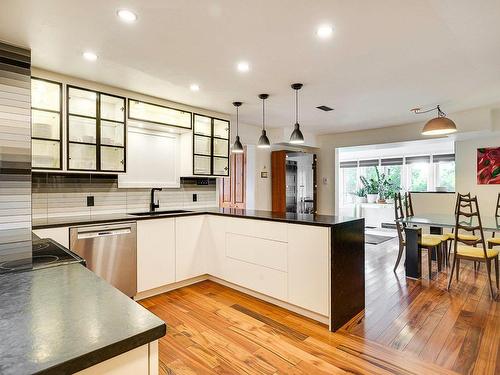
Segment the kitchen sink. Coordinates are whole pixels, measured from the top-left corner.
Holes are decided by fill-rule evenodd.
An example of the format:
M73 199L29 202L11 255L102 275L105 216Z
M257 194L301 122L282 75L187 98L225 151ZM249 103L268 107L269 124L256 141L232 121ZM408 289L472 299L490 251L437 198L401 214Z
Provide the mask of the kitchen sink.
M188 213L193 211L181 210L165 210L163 211L153 211L134 213L130 213L130 215L137 216L148 216L163 215L167 215L183 213Z

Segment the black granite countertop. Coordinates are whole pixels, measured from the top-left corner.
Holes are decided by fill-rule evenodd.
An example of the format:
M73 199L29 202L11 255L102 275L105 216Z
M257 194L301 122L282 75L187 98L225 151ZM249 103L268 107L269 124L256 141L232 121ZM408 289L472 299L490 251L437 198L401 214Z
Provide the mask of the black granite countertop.
M0 373L5 375L42 373L61 374L73 373L160 338L166 333L166 324L160 319L110 285L80 264L71 264L32 271L0 275Z
M190 211L172 214L158 214L150 216L138 216L130 214L89 215L81 216L71 216L43 219L33 219L33 229L39 229L65 226L88 225L121 221L128 221L149 220L158 218L188 216L206 214L229 216L241 218L284 222L288 223L328 227L338 224L350 221L358 220L358 218L328 215L306 214L285 213L257 210L250 210L222 208L209 208L207 209Z

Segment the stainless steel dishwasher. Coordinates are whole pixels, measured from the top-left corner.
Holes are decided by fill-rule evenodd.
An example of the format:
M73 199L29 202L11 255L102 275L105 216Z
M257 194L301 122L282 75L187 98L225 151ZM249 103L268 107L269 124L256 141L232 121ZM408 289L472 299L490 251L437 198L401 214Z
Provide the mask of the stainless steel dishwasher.
M99 276L121 291L125 294L131 297L135 295L137 291L137 287L136 226L136 222L127 222L123 223L117 223L98 225L74 227L70 228L70 249L77 254L86 260L87 267Z

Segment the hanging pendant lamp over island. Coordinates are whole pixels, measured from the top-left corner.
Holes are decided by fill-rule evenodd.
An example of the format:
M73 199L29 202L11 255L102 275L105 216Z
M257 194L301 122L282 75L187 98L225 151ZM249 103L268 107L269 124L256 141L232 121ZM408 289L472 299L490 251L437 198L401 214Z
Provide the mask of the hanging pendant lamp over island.
M270 142L268 137L267 136L265 128L265 100L270 96L267 94L260 94L258 98L262 99L262 132L260 137L258 141L257 147L265 149L266 148L270 148Z
M303 84L299 83L295 83L291 85L291 89L295 90L295 120L294 129L290 137L290 144L303 144L304 142L304 137L300 129L300 126L298 120L298 90L300 90L303 86Z
M236 107L236 136L235 141L232 148L232 153L243 153L244 151L243 146L240 140L239 133L239 108L242 104L242 102L235 102L231 103Z
M410 110L416 114L428 113L432 111L437 110L438 116L432 119L427 122L422 130L422 135L444 135L454 133L457 131L456 125L451 119L447 118L445 113L441 109L439 105L435 107L427 110L423 110L420 108L415 108Z

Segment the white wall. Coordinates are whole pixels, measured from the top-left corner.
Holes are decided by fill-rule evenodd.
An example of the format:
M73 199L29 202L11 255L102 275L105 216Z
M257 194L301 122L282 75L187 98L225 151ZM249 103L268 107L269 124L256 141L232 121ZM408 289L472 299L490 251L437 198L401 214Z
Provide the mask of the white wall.
M335 201L336 173L337 148L341 147L390 143L426 139L420 132L427 118L424 117L422 122L383 128L352 132L323 135L318 137L320 148L318 163L319 176L318 195L318 212L322 214L334 214L336 205ZM464 139L467 138L488 136L492 144L500 146L498 139L500 132L500 117L497 110L500 105L494 105L451 114L449 116L457 125L458 130L456 150L457 166L457 180L456 187L457 191L466 191L471 190L480 194L480 201L490 201L492 193L496 198L496 193L489 191L496 189L491 187L485 188L475 186L471 179L475 180L475 156L471 158L471 153L475 153L478 144L485 147L487 142L479 140L475 142ZM496 191L500 190L497 185Z
M496 132L496 134L486 138L458 141L456 143L456 181L457 191L464 193L471 192L472 195L477 195L479 200L480 210L483 215L493 215L496 207L497 195L500 191L500 185L478 185L476 179L476 156L477 148L488 147L500 147L500 132Z

